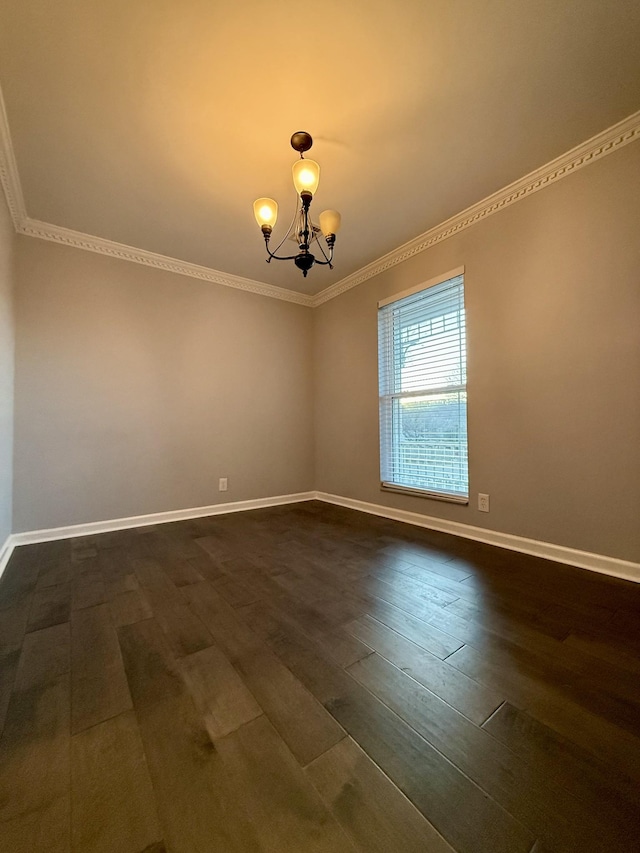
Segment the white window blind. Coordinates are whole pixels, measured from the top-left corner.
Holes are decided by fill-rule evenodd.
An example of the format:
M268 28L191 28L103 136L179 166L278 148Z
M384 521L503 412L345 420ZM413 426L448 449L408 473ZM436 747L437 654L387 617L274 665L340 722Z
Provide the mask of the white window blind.
M464 310L464 276L460 274L379 306L379 365L381 478L383 487L414 491L448 499L466 502L468 498L468 470L465 317Z

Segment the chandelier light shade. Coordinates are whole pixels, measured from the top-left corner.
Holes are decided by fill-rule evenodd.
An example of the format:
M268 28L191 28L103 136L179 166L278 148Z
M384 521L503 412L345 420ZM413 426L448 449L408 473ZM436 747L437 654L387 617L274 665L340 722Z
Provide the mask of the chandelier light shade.
M327 238L338 233L341 223L341 214L334 210L324 210L319 217L319 224L323 235Z
M274 200L267 198L259 198L254 203L254 214L257 222L260 227L266 225L272 228L276 225L278 211L278 205Z
M320 167L316 161L304 158L304 152L310 149L313 143L311 136L306 131L297 131L291 138L291 145L301 156L293 165L292 172L294 186L298 196L297 206L291 226L273 253L268 245L278 216L278 205L274 200L267 198L257 199L254 203L254 216L264 236L268 263L273 259L280 260L293 260L305 277L314 264L326 265L333 269L332 261L335 239L341 223L341 215L335 210L324 210L319 217L319 228L313 225L310 215L310 205L319 185ZM278 256L278 252L287 238L297 241L299 252L289 256ZM324 259L317 258L310 250L314 241ZM321 231L327 248L326 252L318 236Z
M299 195L306 191L314 195L318 187L320 174L320 167L315 161L307 159L301 158L293 164L292 171L294 187Z

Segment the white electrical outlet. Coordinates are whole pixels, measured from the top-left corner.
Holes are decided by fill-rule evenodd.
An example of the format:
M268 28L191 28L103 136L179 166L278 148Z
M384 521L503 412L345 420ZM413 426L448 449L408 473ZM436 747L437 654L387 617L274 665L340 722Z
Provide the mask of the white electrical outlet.
M228 485L228 480L225 476L224 478L219 478L219 491L227 491Z
M482 494L478 493L478 510L482 512L490 512L490 499L488 494Z

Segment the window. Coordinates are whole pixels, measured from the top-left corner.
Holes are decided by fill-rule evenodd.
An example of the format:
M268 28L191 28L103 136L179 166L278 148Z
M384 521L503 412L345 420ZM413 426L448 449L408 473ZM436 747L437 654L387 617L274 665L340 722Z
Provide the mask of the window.
M381 478L383 488L409 492L464 503L468 503L468 467L466 395L466 359L463 267L420 287L379 302L379 367Z

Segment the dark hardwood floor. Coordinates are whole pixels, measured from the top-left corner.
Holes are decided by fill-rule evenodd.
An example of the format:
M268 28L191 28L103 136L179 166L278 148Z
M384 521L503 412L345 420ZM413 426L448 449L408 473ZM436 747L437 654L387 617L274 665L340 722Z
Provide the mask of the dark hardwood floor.
M0 850L15 853L194 853L246 851L365 851L369 853L628 853L640 851L640 585L314 502L17 548L0 584Z

